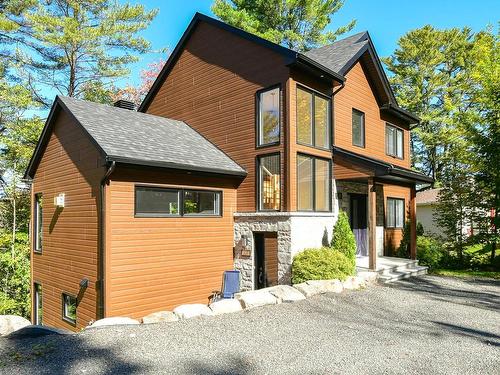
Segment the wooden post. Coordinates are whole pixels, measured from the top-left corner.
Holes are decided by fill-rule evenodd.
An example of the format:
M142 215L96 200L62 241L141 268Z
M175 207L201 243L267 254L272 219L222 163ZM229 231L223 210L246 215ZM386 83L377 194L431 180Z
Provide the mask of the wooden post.
M369 265L370 270L376 270L376 256L377 258L376 249L376 195L375 182L373 177L369 177L368 180L368 243Z
M409 210L410 216L410 258L414 260L416 259L416 243L417 239L416 226L417 222L416 213L416 188L413 184L410 191L410 200L409 204L410 204Z

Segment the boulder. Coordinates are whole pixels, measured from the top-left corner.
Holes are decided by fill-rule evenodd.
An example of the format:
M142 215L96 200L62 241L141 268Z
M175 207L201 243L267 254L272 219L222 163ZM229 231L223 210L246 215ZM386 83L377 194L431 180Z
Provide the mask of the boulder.
M329 288L329 292L336 293L342 293L344 288L342 282L338 279L334 279L332 280L328 280L330 281Z
M287 285L279 285L265 289L270 293L282 302L293 302L306 299L304 295L295 288L291 286Z
M366 271L362 271L357 273L357 276L363 279L366 285L367 284L373 284L377 283L379 277L379 273L377 272Z
M123 325L136 325L141 323L137 320L131 318L125 317L107 317L109 318L104 318L96 321L90 325L85 328L93 328L106 326Z
M153 323L168 322L178 321L179 317L173 312L169 311L158 311L160 312L155 312L148 315L142 318L142 323L147 324Z
M0 315L0 335L7 335L11 333L27 326L31 325L30 321L20 316L12 315Z
M310 297L321 293L320 291L315 285L309 284L306 282L302 283L293 285L293 287L303 294L306 297Z
M346 278L346 279L343 283L343 288L349 290L355 290L360 288L360 285L359 280L357 277L353 276L350 276Z
M207 306L203 304L185 304L176 307L173 311L180 319L187 319L204 315L209 316L214 315L211 309Z
M255 291L249 291L237 293L235 294L235 298L239 300L244 308L247 309L268 305L278 304L280 301L272 294L265 290L257 290Z
M215 315L217 315L242 311L242 306L240 300L236 299L224 299L217 301L210 304L209 307Z
M331 280L310 280L306 282L306 283L315 287L318 289L319 293L326 293L332 291L333 289L332 285Z
M74 334L71 331L64 329L50 327L38 325L30 325L22 328L11 333L6 336L6 338L11 339L35 338L50 335L61 335Z

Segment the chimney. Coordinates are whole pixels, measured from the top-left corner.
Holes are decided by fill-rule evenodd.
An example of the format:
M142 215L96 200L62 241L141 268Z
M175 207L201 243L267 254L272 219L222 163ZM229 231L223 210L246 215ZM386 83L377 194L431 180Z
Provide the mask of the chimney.
M125 100L120 100L122 99L118 100L112 104L116 107L131 110L135 110L135 106L133 102Z

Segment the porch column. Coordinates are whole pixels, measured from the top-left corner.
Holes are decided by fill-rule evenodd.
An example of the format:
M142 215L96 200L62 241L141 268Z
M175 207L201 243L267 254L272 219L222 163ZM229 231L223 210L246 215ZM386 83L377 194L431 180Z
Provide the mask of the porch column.
M410 190L409 214L410 212L410 258L415 261L416 257L416 243L417 239L416 226L417 222L416 215L416 188L413 184Z
M376 270L376 256L377 258L376 249L376 195L375 182L373 177L369 177L368 180L368 230L368 243L369 265L370 270Z

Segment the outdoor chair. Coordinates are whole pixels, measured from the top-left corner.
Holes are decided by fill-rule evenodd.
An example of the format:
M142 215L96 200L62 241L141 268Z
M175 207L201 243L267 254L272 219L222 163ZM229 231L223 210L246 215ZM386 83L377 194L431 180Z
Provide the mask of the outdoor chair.
M240 271L236 270L227 270L229 271L224 271L223 276L222 291L213 291L210 299L212 303L213 302L223 299L230 299L234 298L234 294L240 292Z

